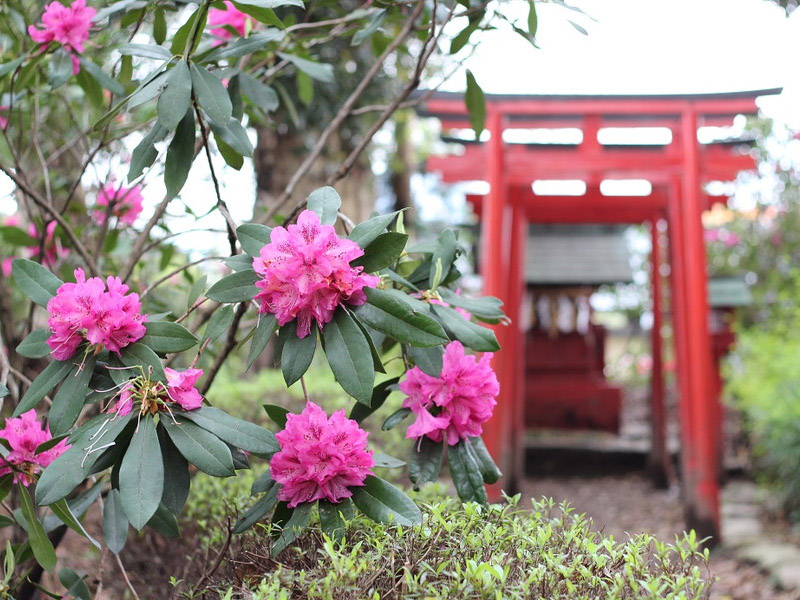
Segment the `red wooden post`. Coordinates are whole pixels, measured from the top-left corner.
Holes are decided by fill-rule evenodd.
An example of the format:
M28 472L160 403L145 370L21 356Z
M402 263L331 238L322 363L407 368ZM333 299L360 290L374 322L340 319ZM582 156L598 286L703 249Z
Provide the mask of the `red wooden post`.
M712 378L711 346L708 323L709 313L707 290L706 258L701 214L702 210L699 149L697 139L697 115L691 105L681 115L681 139L684 163L682 185L682 199L678 217L683 227L684 243L680 246L685 278L684 299L684 332L688 354L685 369L689 395L688 399L696 469L694 480L695 496L687 506L687 525L696 530L701 537L714 536L713 544L718 542L720 532L717 469L718 461L715 431L718 427Z
M655 485L660 488L666 488L668 483L667 475L669 471L667 463L670 459L666 445L666 432L667 422L664 401L664 390L662 350L662 329L663 325L662 310L661 235L659 229L659 218L651 220L651 239L652 243L651 258L651 285L653 320L651 335L651 354L652 358L651 379L651 449L649 457L649 466Z
M487 177L490 188L482 214L482 253L481 268L484 295L496 296L507 302L507 290L508 264L505 259L508 251L506 213L507 189L504 172L503 121L501 113L490 110L487 123L491 136L486 146ZM500 393L493 417L484 427L484 440L488 450L503 473L511 473L510 421L512 412L513 371L506 361L512 350L508 346L507 326L503 325L493 326L502 350L496 354L492 363L500 384ZM505 477L489 488L490 500L499 500L501 491L506 483Z

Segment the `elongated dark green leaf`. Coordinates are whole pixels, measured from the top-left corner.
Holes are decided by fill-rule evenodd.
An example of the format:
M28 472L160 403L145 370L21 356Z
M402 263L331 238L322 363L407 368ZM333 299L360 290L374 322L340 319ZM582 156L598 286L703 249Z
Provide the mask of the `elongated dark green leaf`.
M104 72L101 67L92 61L84 57L79 58L82 69L83 67L97 82L100 85L105 89L116 95L121 96L125 95L125 88L120 82L114 79Z
M408 352L414 362L415 366L417 366L425 373L433 377L440 377L443 365L443 350L441 346L436 346L424 348L415 347L408 345Z
M197 47L207 23L208 11L209 5L203 2L200 6L178 30L173 37L170 47L170 51L175 55L191 55L192 49ZM189 36L194 32L193 40L189 40Z
M237 4L252 6L256 7L272 9L284 6L291 6L304 7L302 0L237 0Z
M274 483L267 491L267 493L263 496L238 519L233 528L233 533L238 534L242 533L251 527L273 509L277 501L277 493L280 487Z
M203 338L203 342L207 339L211 340L215 340L225 333L232 323L234 318L234 313L232 305L224 305L215 311L208 323Z
M253 104L266 113L274 111L278 108L280 103L277 92L273 89L260 81L245 73L240 73L241 83L241 90L243 95Z
M204 59L211 62L224 58L235 58L256 52L265 47L268 43L281 40L285 35L282 31L276 28L269 28L253 34L246 38L240 38L233 42L219 48L215 50Z
M158 432L164 464L165 475L164 480L164 488L161 502L175 515L179 515L187 499L190 488L190 476L186 460L171 440L163 427L159 427Z
M251 496L268 492L273 486L277 485L275 481L271 478L271 471L267 470L259 476L254 482L251 487Z
M170 353L181 352L189 349L196 345L198 341L196 337L187 329L181 324L167 321L145 322L146 335L139 341L146 345L156 352L161 353Z
M62 499L57 502L50 505L50 508L60 521L77 533L85 538L96 547L100 549L100 544L89 534L72 511L66 500Z
M158 101L158 120L161 125L169 130L175 129L185 116L191 105L192 80L187 62L185 59L176 63L167 77L166 88L161 94Z
M119 475L119 488L122 507L131 525L139 531L145 526L157 509L163 494L164 480L164 467L154 419L144 418L139 422L138 430L133 436L121 464Z
M45 307L48 302L56 293L63 282L44 267L37 263L27 259L13 259L12 266L13 278L22 292L35 303Z
M370 19L370 20L365 27L357 32L353 37L351 44L353 46L359 45L371 37L381 26L385 21L388 15L387 11L384 9L376 12Z
M373 363L373 367L376 372L384 374L387 373L383 364L381 355L376 346L376 342L379 345L385 338L385 336L379 332L373 330L372 333L366 327L349 309L344 309L349 311L348 312L362 332L369 345ZM377 337L373 340L373 333Z
M354 516L355 508L351 499L347 498L340 502L334 503L324 499L318 502L318 508L321 528L324 533L335 540L343 540L346 530L346 521L352 520Z
M37 245L37 240L27 232L16 226L4 225L0 227L0 238L11 245L29 247Z
M271 228L267 226L255 223L245 223L237 228L236 233L243 250L252 257L259 257L261 249L270 242Z
M51 56L47 74L48 85L54 90L67 82L72 75L72 58L70 53L63 48L60 48Z
M357 243L361 248L365 248L380 235L385 232L386 229L401 211L396 211L385 215L379 215L361 223L355 226L348 237L351 240Z
M89 390L89 383L92 377L96 362L96 357L88 356L82 364L77 364L72 368L54 397L48 419L51 431L54 436L59 436L68 432L77 420L85 403Z
M32 500L27 489L23 486L19 486L19 496L22 512L27 525L28 540L31 546L34 556L39 564L47 571L51 571L55 568L56 562L56 557L54 548L46 534L36 514Z
M316 349L317 333L315 328L304 338L298 338L296 322L292 321L281 328L279 334L283 339L283 345L281 355L281 362L282 372L287 386L291 386L303 376L310 366Z
M244 4L234 1L233 4L238 10L254 18L261 23L281 29L285 29L285 26L272 9Z
M195 303L199 297L205 290L207 282L207 275L203 275L193 283L188 295L187 298L186 309L191 308Z
M288 519L281 523L281 529L280 534L274 541L271 550L271 555L276 556L300 535L309 522L313 503L303 503L292 509L288 509L291 511L291 515Z
M17 58L6 63L0 64L0 78L16 70L27 58L27 56L22 56Z
M446 229L438 237L436 246L433 253L430 270L429 279L429 285L430 289L436 289L439 285L445 279L456 256L458 245L455 233L452 229Z
M66 377L73 367L72 361L53 361L36 377L23 396L20 402L15 408L12 416L16 417L36 406L48 393Z
M59 571L59 580L66 590L62 598L74 597L78 600L89 600L93 597L86 583L87 575L80 576L73 570L67 567L62 567Z
M249 369L255 361L261 354L277 328L277 320L275 316L270 314L264 314L259 316L259 321L255 331L253 337L248 355L246 368Z
M396 411L386 418L381 427L382 430L390 430L411 414L411 410L407 408L401 408Z
M408 463L408 474L409 478L417 487L429 482L436 481L439 475L443 461L444 449L444 441L435 442L426 436L423 436L415 441L413 446L410 459Z
M127 540L129 522L122 508L120 494L118 490L112 488L109 492L103 506L103 537L106 545L111 552L118 555L124 547Z
M281 450L273 433L258 425L231 416L216 407L204 406L198 409L182 413L185 417L201 427L212 433L220 439L236 447L248 452L260 455L270 455Z
M267 415L276 425L282 429L286 427L287 416L291 412L286 408L281 406L269 404L264 404L263 407Z
M0 383L0 398L4 398L6 396L10 394L10 390L8 388L4 383Z
M471 71L466 70L466 82L465 103L468 111L470 124L475 132L476 140L480 136L485 126L486 114L486 105L483 91L475 79Z
M129 182L139 177L145 169L150 167L158 156L158 152L155 148L155 144L166 137L168 130L157 122L150 131L135 148L132 153L130 167L127 178Z
M218 77L201 66L193 64L190 66L192 89L201 107L206 113L211 121L219 126L226 127L232 116L232 104L225 88Z
M538 18L534 0L528 0L529 12L527 22L528 28L528 32L532 38L535 38L538 28Z
M468 43L471 36L479 27L484 13L481 11L480 13L470 16L468 24L452 39L450 47L450 54L455 54L458 52Z
M341 205L341 198L334 188L327 186L314 190L307 198L307 208L315 212L320 217L320 222L324 225L332 225L336 222L338 211Z
M125 366L132 367L137 367L141 366L141 372L137 369L131 371L135 375L144 374L155 381L166 382L166 376L161 359L156 355L154 351L140 341L124 348L120 354L120 360Z
M457 294L446 288L440 288L438 291L443 301L447 303L464 309L476 318L489 322L498 322L505 317L502 307L502 301L498 298L487 296L485 297L473 298Z
M16 352L22 356L35 359L42 358L50 354L51 350L48 344L46 343L51 334L50 329L38 329L30 333L16 348Z
M162 421L172 441L184 457L198 468L212 476L221 477L233 476L235 472L231 453L227 445L216 436L192 422L181 419L177 425L166 419Z
M480 437L473 437L464 442L465 446L477 462L485 483L490 484L496 483L502 475L502 474L489 453L483 441Z
M379 235L375 240L370 243L364 251L364 255L351 262L352 266L362 266L365 272L375 272L390 266L394 264L402 253L408 239L408 235L395 232L388 232Z
M434 313L439 317L446 328L453 336L467 346L478 352L492 352L496 351L500 348L494 333L492 330L469 321L453 309L449 307L438 305L433 306Z
M258 292L258 288L253 284L260 279L254 270L237 272L223 278L212 286L205 295L210 299L223 303L231 303L246 302L253 299Z
M336 379L345 391L362 403L369 404L372 393L374 378L373 362L369 344L361 330L350 315L345 310L337 310L332 321L325 325L323 332L324 347L327 359Z
M406 465L406 462L382 452L376 451L373 455L374 466L382 468L398 468Z
M487 504L487 497L482 473L475 458L466 447L463 439L456 444L448 447L447 458L448 465L452 479L459 497L464 502L477 502L483 504Z
M428 308L424 303L416 304L405 293L395 290L382 290L370 288L365 288L368 302L354 310L357 317L364 323L398 341L415 346L423 347L438 346L448 341L447 335L441 325L431 315L427 314Z
M164 8L158 7L154 12L153 37L157 44L163 44L166 38L167 32L167 26Z
M358 509L373 521L384 523L391 523L408 526L421 520L421 514L415 503L400 490L384 480L374 476L368 476L364 482L364 486L352 488L353 494L352 499Z
M335 80L333 66L329 64L321 63L313 61L293 55L281 52L277 52L278 56L292 63L296 68L305 73L312 78L327 83L331 83Z
M215 134L214 135L214 139L218 150L227 164L236 170L240 170L244 164L244 160L241 154L236 151Z
M164 180L168 192L171 196L175 196L180 192L188 177L194 158L195 130L193 110L189 109L179 123L168 149L165 163Z
M152 80L145 85L142 85L130 95L127 104L128 111L149 102L159 96L166 84L169 72L160 72ZM165 127L165 132L170 132Z
M253 271L253 258L249 255L245 253L241 253L228 257L223 260L224 264L236 272L243 271Z
M162 535L169 538L178 538L180 535L180 528L176 516L168 509L164 503L160 503L156 511L147 524L150 527L158 532Z
M219 126L213 122L211 125L215 136L221 139L235 151L243 156L249 157L253 156L254 149L245 129L238 120L231 118L226 126Z
M359 423L376 411L381 408L392 391L391 387L395 385L399 382L399 377L394 377L376 385L373 390L369 406L359 403L354 405L350 413L349 418L355 420Z
M169 60L173 55L166 49L160 46L149 44L144 44L130 43L117 48L118 52L123 55L129 55L164 60Z

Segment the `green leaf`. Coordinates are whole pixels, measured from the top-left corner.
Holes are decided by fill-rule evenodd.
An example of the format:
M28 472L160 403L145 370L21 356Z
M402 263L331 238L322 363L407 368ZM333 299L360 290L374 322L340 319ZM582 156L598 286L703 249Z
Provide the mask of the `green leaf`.
M163 44L166 38L167 32L167 26L164 9L160 7L157 7L154 12L153 37L157 44Z
M371 37L384 23L388 15L387 10L383 9L373 14L366 26L355 34L351 42L351 46L358 46Z
M218 150L227 164L236 170L240 170L244 163L243 156L226 143L214 133L214 139Z
M131 161L127 179L130 182L137 178L143 173L145 169L150 167L158 156L158 152L155 148L155 144L166 137L168 130L157 122L150 131L135 148L131 155Z
M479 138L485 126L486 116L486 106L484 94L481 88L476 81L471 71L466 70L466 81L465 102L469 117L469 121L474 131L477 139Z
M281 363L282 371L287 387L297 382L309 368L313 359L316 348L317 332L315 326L304 339L298 338L296 320L281 327L279 334L283 339L283 345L281 355Z
M360 402L368 404L371 397L375 373L369 344L361 330L350 315L344 310L337 310L332 321L325 325L323 331L323 339L326 356L335 377L344 390Z
M448 447L447 458L448 465L452 479L459 497L464 502L477 502L483 504L487 504L487 497L482 474L479 466L475 458L466 447L463 439L456 444Z
M477 14L470 16L468 24L454 37L452 39L449 52L451 55L457 53L468 43L471 36L478 28L480 25L484 14L483 10Z
M0 398L4 398L10 394L10 391L6 385L2 383L0 383Z
M178 323L165 321L145 322L146 333L140 342L151 348L155 352L164 354L169 353L183 352L195 346L198 342L197 338L187 329L182 325Z
M166 87L159 97L157 108L159 123L168 130L173 130L184 118L191 107L192 80L187 61L185 59L176 63L172 70L167 75Z
M373 454L374 467L383 468L398 468L406 465L406 462L382 452L378 451Z
M400 376L382 382L376 385L373 390L369 405L358 403L353 406L350 413L349 418L354 420L360 423L366 418L382 407L388 397L393 391L391 387L395 385L399 382Z
M375 372L384 374L387 373L383 364L381 355L376 346L376 340L374 340L372 335L366 327L350 310L345 307L348 312L363 334L369 345ZM378 343L386 337L379 332L372 331L378 339Z
M506 316L502 310L502 301L497 298L488 296L477 298L473 298L457 294L446 288L440 288L438 292L444 302L462 308L467 311L476 318L489 322L498 322Z
M332 225L336 222L338 211L341 205L341 198L334 188L327 186L315 190L308 196L306 204L308 209L313 211L319 216L321 224L326 225Z
M283 6L294 6L302 8L305 6L302 0L237 0L236 3L239 4L263 8L274 9Z
M207 275L203 275L193 283L188 295L187 299L186 308L188 309L192 307L198 299L201 294L205 291L205 287L207 283Z
M153 381L166 382L166 376L161 359L158 356L154 351L140 341L123 348L120 354L120 359L124 366L133 367L141 366L143 374L149 376Z
M164 174L164 180L168 194L174 197L179 193L186 181L195 156L195 128L193 111L189 108L179 123L167 152Z
M406 294L397 290L382 290L375 288L365 288L368 302L354 310L360 320L375 329L403 343L421 347L439 346L449 341L443 328L433 317L426 313L428 306L421 302L417 304Z
M282 429L286 428L287 415L291 412L286 408L281 406L269 404L263 404L263 407L267 415L276 425Z
M268 489L266 494L259 499L255 504L242 514L235 524L232 531L235 535L242 533L251 527L273 509L277 501L277 493L280 487L273 482L273 485Z
M41 265L33 261L26 259L17 258L12 261L12 274L17 285L26 296L38 305L45 307L50 299L54 296L63 282Z
M305 73L313 79L328 83L334 83L334 70L332 65L313 61L293 55L277 51L277 55L290 62L299 70Z
M60 48L52 55L49 64L47 77L48 83L53 90L61 86L68 81L72 74L72 58L70 53L63 48Z
M404 250L409 235L395 232L388 232L380 235L365 248L364 255L350 262L354 266L364 266L364 272L369 273L379 271L394 264Z
M187 461L173 443L163 427L159 427L158 431L162 454L164 462L164 488L161 501L173 514L179 515L188 497L191 481Z
M244 156L250 157L253 156L254 149L245 129L238 120L231 118L226 127L221 127L211 122L211 126L215 136L221 139L235 151Z
M234 311L232 305L223 305L214 312L207 326L203 337L203 341L208 340L214 341L227 331L234 319Z
M374 476L368 476L364 482L364 486L352 488L352 499L358 509L372 520L381 523L391 523L405 526L409 526L420 521L422 517L418 507L400 490L384 480Z
M105 544L112 553L119 554L126 544L128 532L128 520L123 510L119 490L112 488L109 492L105 500L103 507L103 536Z
M444 454L444 441L436 442L425 436L415 440L408 465L408 475L410 480L417 488L426 483L436 481L440 473Z
M130 523L135 529L140 530L145 526L157 509L163 494L164 480L164 467L154 419L150 416L141 419L129 445L121 464L119 475L119 489L122 507Z
M408 346L408 351L415 365L419 367L423 372L433 377L440 377L443 365L443 350L441 346L437 346L422 348L412 346Z
M36 377L23 396L19 403L15 408L12 416L16 417L36 406L52 389L62 381L73 368L73 363L69 361L53 361Z
M225 128L232 117L232 103L225 88L218 77L201 66L192 64L190 68L192 85L192 89L201 107L206 113L212 122Z
M277 92L273 89L260 81L245 73L240 73L241 85L242 94L253 104L266 113L275 111L279 106L279 100Z
M253 271L253 258L246 253L242 253L227 257L223 261L224 264L236 272L243 271Z
M246 38L240 38L233 42L218 48L209 54L204 60L212 62L225 58L236 58L254 53L262 49L270 42L282 40L285 36L283 32L275 28L270 28L253 34Z
M280 29L285 29L285 26L277 16L273 10L269 8L258 7L240 3L234 0L233 4L238 10L254 18L258 21L267 25L276 27Z
M381 426L381 429L385 431L389 430L393 428L412 413L409 408L400 408L389 416L385 420Z
M346 530L346 520L352 520L355 512L355 508L351 499L347 498L336 504L325 499L318 501L318 508L321 528L324 533L333 539L340 541L344 538Z
M501 349L492 330L471 322L453 309L449 307L438 305L432 307L433 312L440 318L445 327L452 335L466 346L478 352L493 352Z
M27 56L22 56L17 58L6 63L0 64L0 78L6 75L15 71L27 58Z
M67 567L63 567L59 572L58 578L60 582L66 590L62 597L63 598L75 597L78 600L91 600L92 596L90 591L86 583L87 575L80 576L73 570Z
M253 299L258 292L258 288L253 284L261 278L253 270L237 272L223 278L216 283L207 291L206 296L212 300L223 303L230 303L247 302Z
M538 28L538 18L534 0L528 0L529 12L527 21L528 29L528 33L530 34L531 38L535 38Z
M154 514L148 522L147 525L164 536L170 538L176 538L180 537L180 528L176 516L162 503L160 503Z
M502 474L489 453L481 437L471 437L464 443L468 450L475 459L478 465L485 483L490 484L496 483L501 478Z
M203 34L207 22L208 12L208 4L202 3L200 6L178 30L175 34L172 42L170 46L170 51L175 55L184 55L196 47ZM194 38L190 43L189 36L194 29ZM197 27L194 26L197 21Z
M457 253L458 245L455 233L452 229L445 229L439 236L432 257L429 278L429 287L433 290L437 288L442 281L446 279Z
M96 362L96 356L87 356L82 364L77 364L72 368L54 397L48 419L52 435L59 436L67 433L77 420L82 410L89 391L89 384L93 374Z
M291 515L285 522L281 523L282 526L280 534L273 543L271 550L271 555L276 556L284 549L296 539L309 522L313 503L303 503L292 509L288 509L291 511Z
M130 111L140 106L145 104L158 97L163 90L170 72L159 72L152 80L145 84L141 84L133 93L128 96L127 109Z
M254 223L246 223L239 226L236 230L237 237L244 251L252 257L259 257L261 249L270 242L271 228L267 226Z
M253 483L251 487L251 496L268 492L277 483L271 478L271 473L268 469L258 477Z
M61 522L80 535L84 537L97 548L100 548L100 544L89 534L72 511L69 505L65 499L62 499L57 502L50 505L52 512L59 518Z
M125 96L125 89L122 84L105 73L100 66L99 66L92 61L84 57L80 57L80 61L81 67L87 71L95 80L100 86L114 94L120 96Z
M130 43L120 46L117 50L120 54L148 58L163 60L169 60L174 56L171 52L159 45L147 44Z
M27 525L28 541L30 545L37 562L47 571L51 571L55 568L56 562L56 555L53 545L44 531L43 527L36 514L33 503L28 491L25 487L20 485L18 487L21 509Z
M301 71L296 72L296 84L298 97L305 106L309 106L313 102L314 94L313 80L308 75Z
M235 475L232 456L229 447L215 435L192 422L184 419L179 419L177 425L169 419L163 419L162 422L172 441L187 461L191 463L204 472L217 477L227 477Z
M389 214L376 216L355 226L348 237L351 240L357 243L361 248L365 248L380 235L385 232L386 229L401 211L396 211Z
M182 413L185 418L190 420L212 433L222 440L244 451L263 456L271 455L279 451L280 447L277 442L273 433L260 426L231 416L219 409L208 406L204 406L198 409Z
M16 352L22 356L35 359L43 358L52 352L46 340L50 337L51 333L49 329L44 328L32 331L16 348Z
M28 233L20 228L15 226L4 225L0 227L0 237L6 242L12 245L26 247L36 246L38 243L36 239Z
M583 27L577 23L571 20L569 20L569 22L577 31L583 35L588 36L588 31Z
M277 320L275 316L270 314L261 314L259 318L258 324L255 330L248 355L246 368L249 369L255 361L261 354L277 328Z

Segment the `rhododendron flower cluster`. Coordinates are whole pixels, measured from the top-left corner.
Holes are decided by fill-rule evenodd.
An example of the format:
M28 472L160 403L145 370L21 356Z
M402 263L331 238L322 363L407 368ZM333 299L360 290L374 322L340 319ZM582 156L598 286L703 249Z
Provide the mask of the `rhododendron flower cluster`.
M108 207L112 206L110 214L117 218L119 222L132 226L142 210L142 197L140 185L127 188L122 186L118 187L112 182L102 187L98 193L94 214L94 219L98 224L103 225L109 213Z
M368 433L361 429L356 421L346 418L344 410L335 411L329 419L321 408L312 402L308 402L301 414L288 414L285 429L275 435L282 449L272 457L270 464L272 478L282 485L277 494L278 499L287 502L289 507L322 499L337 502L352 496L351 487L362 486L367 476L372 475L371 469L374 465L372 451L366 449Z
M212 26L209 31L215 36L221 39L215 43L220 44L232 38L234 34L226 27L229 27L236 31L240 36L245 36L249 30L253 29L256 23L255 19L235 8L232 2L227 0L224 2L226 9L210 9L208 13L208 25Z
M85 49L84 44L89 39L89 32L96 10L91 7L86 7L86 0L74 0L70 6L66 6L57 1L52 2L46 6L39 29L33 25L29 26L28 33L35 42L42 44L48 44L53 41L60 43L71 53L73 68L73 74L77 74L81 68L76 53L83 53Z
M411 409L417 418L408 429L406 438L415 438L426 436L438 442L444 438L449 445L455 445L459 440L482 435L482 425L491 417L499 390L498 380L490 365L492 353L484 353L478 361L474 356L466 354L460 341L452 341L445 349L442 371L440 377L432 377L416 367L407 372L405 380L398 386L407 397L401 406Z
M153 414L159 410L166 410L169 403L175 403L182 409L188 411L202 407L203 397L195 387L196 382L203 373L202 369L188 369L180 372L167 367L165 371L167 379L166 385L160 382L153 382L142 377L131 380L124 385L120 391L119 398L110 410L122 416L129 414L138 402L140 412Z
M50 464L70 447L64 439L51 448L36 454L36 449L42 444L52 438L48 427L43 427L41 422L36 420L36 411L32 409L16 418L8 418L5 423L5 427L0 431L0 438L6 440L10 449L7 455L0 459L0 477L13 472L14 483L21 483L26 486L33 482L33 477Z
M72 357L81 343L86 340L98 350L104 348L118 353L122 348L144 337L146 315L141 314L141 305L137 293L128 294L129 288L117 277L108 277L105 284L99 277L86 278L82 268L74 271L76 283L64 283L59 287L55 296L48 301L47 308L50 316L48 321L52 334L47 341L56 360L66 360Z
M313 320L321 327L332 319L335 310L342 303L361 306L367 299L363 287L375 287L379 281L378 277L362 273L363 268L350 266L349 262L363 255L363 250L353 241L340 238L331 225L321 225L317 214L309 209L299 214L297 224L274 228L271 233L270 242L261 249L260 254L254 261L254 268L263 278L255 284L262 290L255 297L261 303L259 311L274 314L281 326L297 318L297 337L304 338L309 334Z

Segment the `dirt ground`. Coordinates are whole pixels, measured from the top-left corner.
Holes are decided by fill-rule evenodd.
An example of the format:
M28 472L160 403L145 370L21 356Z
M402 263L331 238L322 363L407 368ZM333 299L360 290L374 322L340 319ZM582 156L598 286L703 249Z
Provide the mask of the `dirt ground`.
M628 533L633 534L645 532L653 534L661 539L670 540L683 531L683 514L677 489L657 490L643 474L634 473L625 475L609 475L590 478L566 476L526 479L523 490L523 497L551 496L557 501L567 500L578 512L586 513L592 518L597 529L618 539L625 539ZM710 571L717 579L712 590L712 600L800 600L800 591L782 591L775 589L767 576L754 566L738 560L724 550L716 550L711 553Z

